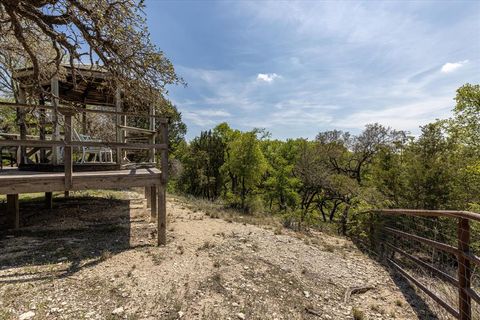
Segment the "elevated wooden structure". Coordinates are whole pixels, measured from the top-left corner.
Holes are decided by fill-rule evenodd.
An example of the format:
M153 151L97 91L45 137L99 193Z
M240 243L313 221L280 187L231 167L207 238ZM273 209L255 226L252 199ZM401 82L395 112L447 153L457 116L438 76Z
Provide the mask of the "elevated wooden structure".
M20 126L18 135L0 134L0 148L17 148L17 167L0 169L0 194L7 194L7 211L0 213L0 221L3 215L4 228L20 228L19 194L26 193L45 192L46 205L51 207L52 191L64 191L66 195L73 190L144 187L151 213L151 218L158 221L158 245L166 244L166 191L168 159L168 133L167 120L155 115L154 106L149 106L137 112L122 103L122 92L120 88L112 91L103 85L108 79L107 73L95 68L79 68L74 79L65 65L65 74L54 77L39 90L30 86L31 69L20 70L13 76L19 85L19 103L0 102L0 107L16 107ZM109 115L115 117L116 141L74 141L73 136L73 119L81 114L83 132L87 129L85 123L88 113ZM82 164L74 161L74 151L80 147L107 148L115 152L115 162ZM34 108L37 112L40 134L36 137L28 136L25 124L25 115ZM148 162L133 163L127 159L127 150L148 150ZM128 126L126 121L129 116L147 119L148 129ZM46 129L47 114L51 118L52 127L48 133ZM63 126L63 136L59 133ZM44 94L46 90L50 91L49 95Z

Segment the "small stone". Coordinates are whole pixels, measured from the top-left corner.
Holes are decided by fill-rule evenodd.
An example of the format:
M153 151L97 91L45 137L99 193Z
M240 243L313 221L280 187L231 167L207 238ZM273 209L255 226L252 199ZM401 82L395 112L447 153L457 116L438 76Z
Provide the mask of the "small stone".
M237 307L239 306L239 304L235 302L234 303L233 301L232 306Z
M245 314L240 312L236 314L238 318L242 320L246 319Z
M123 307L119 307L117 308L112 311L112 315L119 315L123 313L124 312L124 308Z
M20 315L19 320L27 320L31 319L35 316L35 312L31 311L29 311Z
M184 316L184 312L182 311L178 311L178 317L181 318Z
M307 291L305 291L303 292L306 298L309 298L310 297L310 293Z

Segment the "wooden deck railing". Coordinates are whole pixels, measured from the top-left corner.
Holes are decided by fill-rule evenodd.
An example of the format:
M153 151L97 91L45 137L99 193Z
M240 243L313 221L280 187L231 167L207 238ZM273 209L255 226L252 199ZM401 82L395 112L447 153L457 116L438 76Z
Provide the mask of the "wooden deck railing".
M388 234L392 236L397 240L402 240L407 239L416 243L423 244L442 251L454 256L456 261L457 276L453 277L444 270L440 270L414 254L409 253L403 250L397 245L381 240L382 247L387 248L407 259L413 264L449 283L458 289L458 307L454 307L434 292L413 275L401 267L394 254L386 259L392 267L441 306L454 317L461 320L472 320L472 300L480 305L480 295L471 287L472 269L472 263L480 267L480 258L471 251L471 222L480 222L480 214L464 211L409 210L405 209L381 209L371 211L379 215L396 216L406 216L439 218L444 217L452 218L457 220L456 246L434 240L415 234L384 226L380 227L384 235ZM381 252L384 256L386 252Z

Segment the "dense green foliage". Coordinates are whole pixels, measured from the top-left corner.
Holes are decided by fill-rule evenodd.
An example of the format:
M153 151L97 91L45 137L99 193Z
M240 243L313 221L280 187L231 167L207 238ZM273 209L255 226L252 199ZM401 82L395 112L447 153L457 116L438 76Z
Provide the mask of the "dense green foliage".
M413 137L402 131L396 131L378 124L367 125L363 131L357 135L335 130L318 133L316 140L292 139L285 141L269 139L265 131L257 130L246 132L231 129L225 122L212 130L204 132L176 153L182 163L182 168L175 185L181 191L213 200L220 199L229 205L250 212L257 210L283 215L285 223L293 227L311 226L324 222L337 222L341 232L346 234L348 222L357 219L356 215L369 209L391 207L429 209L479 210L480 205L480 149L478 144L480 132L480 86L466 84L457 91L455 113L452 119L435 121L422 127L421 136Z

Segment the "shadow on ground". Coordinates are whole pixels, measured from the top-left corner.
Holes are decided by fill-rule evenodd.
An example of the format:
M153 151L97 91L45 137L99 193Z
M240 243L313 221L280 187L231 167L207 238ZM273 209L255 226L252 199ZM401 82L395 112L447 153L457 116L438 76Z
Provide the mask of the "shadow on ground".
M353 238L351 239L357 248L372 259L377 261L390 275L391 278L403 295L419 319L426 320L439 320L439 318L427 303L423 296L418 294L413 285L399 274L393 267L389 266L387 261L379 256L377 252L371 249L368 244L358 239Z
M0 270L6 271L0 277L0 283L30 282L50 278L59 278L69 276L82 269L93 266L115 254L143 246L150 246L149 241L154 235L144 215L146 210L135 210L144 205L137 200L128 200L110 199L86 196L68 198L62 197L55 198L53 209L46 209L42 197L20 202L21 226L19 230L2 231L0 235ZM60 270L54 267L60 263L69 266ZM28 267L22 269L23 275L15 271L19 267ZM146 225L132 229L132 224Z

